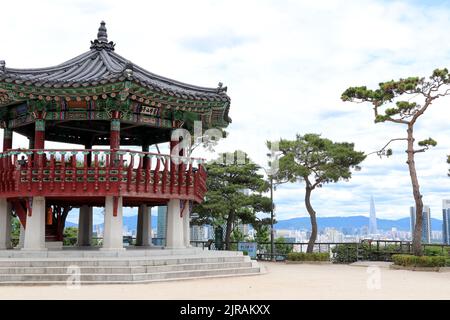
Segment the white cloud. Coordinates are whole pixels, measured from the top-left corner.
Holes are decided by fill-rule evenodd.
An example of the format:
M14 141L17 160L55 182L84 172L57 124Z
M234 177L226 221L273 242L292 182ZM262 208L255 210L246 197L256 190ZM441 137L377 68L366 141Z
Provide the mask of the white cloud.
M0 24L3 31L0 46L0 56L10 67L36 67L57 64L89 49L89 41L95 38L100 19L106 21L110 40L116 41L116 52L153 72L182 81L205 86L214 86L220 81L227 85L232 99L230 137L220 145L219 151L242 149L260 163L264 163L265 140L294 137L296 133L316 132L334 140L355 142L357 149L370 152L384 145L390 138L404 135L404 128L387 124L374 124L370 106L340 102L340 94L350 85L375 85L382 81L414 75L427 76L434 68L449 66L450 46L448 34L450 27L450 5L420 6L415 2L363 0L333 1L156 1L97 1L47 1L11 1L2 4L3 15ZM403 146L401 141L394 146L396 153L391 159L369 158L351 181L327 186L312 196L318 214L330 215L368 213L370 193L375 196L378 216L395 218L407 215L409 206L413 203ZM450 150L448 100L436 103L423 118L416 131L418 139L432 136L438 140L438 147L418 156L417 162L424 201L430 204L434 217L440 217L441 198L450 197L450 181L447 177L446 155ZM278 219L304 214L302 186L280 187L276 194ZM15 139L15 146L26 146L26 139Z

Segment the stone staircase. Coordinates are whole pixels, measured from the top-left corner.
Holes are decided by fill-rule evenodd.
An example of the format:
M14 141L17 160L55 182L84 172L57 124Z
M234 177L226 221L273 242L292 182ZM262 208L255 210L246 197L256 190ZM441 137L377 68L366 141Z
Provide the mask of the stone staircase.
M79 255L72 252L56 255L49 250L46 257L10 257L2 258L0 253L0 285L58 285L143 283L161 281L233 276L260 275L262 271L256 262L238 252L192 250L192 252L181 252L177 254L168 250L157 250L160 252L150 254L143 252L136 254L137 250L130 250L135 252L131 254L117 252L116 256L111 256L111 252L90 252Z

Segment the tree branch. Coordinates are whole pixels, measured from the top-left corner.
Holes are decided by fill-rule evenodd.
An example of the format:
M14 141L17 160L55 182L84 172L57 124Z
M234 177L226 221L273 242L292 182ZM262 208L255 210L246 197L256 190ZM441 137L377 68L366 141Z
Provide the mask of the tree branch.
M387 144L380 149L376 151L369 153L366 155L376 154L381 157L385 151L388 146L393 142L398 141L406 141L409 139L405 138L394 138L396 139L391 139Z

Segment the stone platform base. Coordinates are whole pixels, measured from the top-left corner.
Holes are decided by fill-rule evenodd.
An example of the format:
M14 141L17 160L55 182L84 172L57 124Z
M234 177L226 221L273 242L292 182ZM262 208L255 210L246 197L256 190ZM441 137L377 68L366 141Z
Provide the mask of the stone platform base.
M14 250L0 250L0 285L65 285L70 286L88 284L118 284L135 283L217 277L252 275L262 274L262 270L255 261L251 260L240 252L202 250L198 248L174 249L133 249L127 248L127 250L109 251L101 251L97 249L85 250L53 250L29 252Z

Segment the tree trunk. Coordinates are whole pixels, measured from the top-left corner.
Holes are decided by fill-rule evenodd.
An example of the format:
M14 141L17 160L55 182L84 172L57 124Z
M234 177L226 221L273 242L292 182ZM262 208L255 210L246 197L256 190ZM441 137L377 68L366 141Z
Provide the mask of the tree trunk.
M305 202L306 208L310 216L311 226L311 235L308 244L307 249L307 253L311 253L313 252L314 244L316 240L317 236L317 228L316 213L312 207L311 204L310 199L312 190L311 188L307 186L306 189L305 198Z
M225 239L225 246L226 250L230 250L231 248L230 244L231 240L231 235L234 218L234 213L230 212L228 215L226 228Z
M407 152L408 158L407 162L409 169L413 191L416 212L415 213L415 224L412 238L412 246L413 254L418 256L422 255L422 240L423 218L423 203L419 185L415 166L414 155L414 147L413 126L409 125L407 130L408 136L408 145Z

